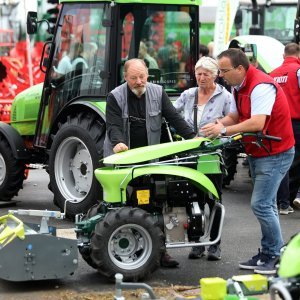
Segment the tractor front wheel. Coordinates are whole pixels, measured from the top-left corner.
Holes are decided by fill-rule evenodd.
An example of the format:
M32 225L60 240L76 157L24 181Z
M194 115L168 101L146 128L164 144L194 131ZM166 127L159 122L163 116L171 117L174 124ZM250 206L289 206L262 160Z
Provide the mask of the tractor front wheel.
M20 160L16 159L13 155L12 150L10 146L5 138L1 136L0 139L0 201L10 201L14 196L18 195L19 190L22 188L25 177L25 163Z

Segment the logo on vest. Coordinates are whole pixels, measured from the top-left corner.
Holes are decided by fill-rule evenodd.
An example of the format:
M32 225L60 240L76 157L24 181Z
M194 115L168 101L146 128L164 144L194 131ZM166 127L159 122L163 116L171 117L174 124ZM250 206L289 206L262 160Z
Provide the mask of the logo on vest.
M275 81L279 84L286 83L288 78L288 77L286 74L285 76L275 77L274 78Z

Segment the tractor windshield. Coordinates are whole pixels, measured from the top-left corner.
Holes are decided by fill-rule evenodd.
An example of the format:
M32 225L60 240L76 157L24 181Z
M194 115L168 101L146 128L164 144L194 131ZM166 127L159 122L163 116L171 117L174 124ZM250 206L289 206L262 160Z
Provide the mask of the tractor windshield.
M292 41L294 37L294 21L297 9L296 5L281 5L275 6L276 5L265 8L264 25L264 34L272 37L280 41L284 44L286 44Z
M86 4L67 4L63 6L63 9L57 25L57 31L55 37L55 50L50 71L50 81L52 86L56 89L57 93L63 93L64 100L69 100L81 96L101 95L107 93L107 80L100 75L107 69L107 49L109 29L106 23L109 17L110 5L106 3ZM61 105L64 105L64 101L60 101Z
M187 88L195 85L193 68L197 59L198 13L198 7L185 5L133 4L117 4L113 6L107 2L78 4L74 3L65 3L60 15L54 41L55 43L53 57L48 77L52 87L56 92L55 98L59 97L62 106L68 101L76 97L105 96L114 88L123 82L123 68L125 61L131 58L139 57L145 61L149 69L149 81L162 85L169 94L177 95Z
M149 81L162 85L169 94L181 92L194 84L193 67L197 56L195 52L196 32L198 24L197 19L198 15L196 7L191 6L173 5L139 5L129 5L121 11L122 25L122 36L121 55L120 82L123 82L122 66L127 59L135 57L139 57L145 61L149 69Z

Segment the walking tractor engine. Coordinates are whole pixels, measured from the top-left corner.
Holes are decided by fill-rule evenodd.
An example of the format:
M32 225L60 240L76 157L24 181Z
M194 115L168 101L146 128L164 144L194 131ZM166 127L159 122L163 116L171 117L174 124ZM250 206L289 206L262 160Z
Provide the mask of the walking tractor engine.
M202 138L161 144L133 149L107 157L102 161L106 166L95 170L95 176L102 186L104 193L104 200L98 205L91 208L86 215L76 215L76 228L79 250L86 262L103 274L112 279L117 272L123 274L125 280L137 281L152 273L160 264L160 258L167 248L174 248L213 245L220 241L225 212L224 206L218 202L219 196L216 188L208 176L222 174L221 142ZM212 240L208 240L217 209L221 213L217 236ZM213 203L211 211L208 205L208 201ZM215 145L212 150L208 145Z
M184 242L191 240L199 239L204 234L205 226L207 218L205 218L204 209L202 209L201 208L198 201L200 201L193 185L191 181L180 179L173 179L167 182L167 198L162 211L163 214L164 228L167 243ZM204 208L204 203L202 198L203 204L202 208Z
M205 218L204 209L205 204L204 199L199 199L199 194L190 180L187 180L173 176L163 175L153 175L147 176L147 175L142 179L143 183L139 186L134 187L129 196L129 198L126 204L135 207L139 207L148 211L155 212L155 217L158 221L166 236L166 242L170 243L179 242L187 242L192 239L198 239L203 235L207 218ZM148 180L147 184L144 183ZM128 188L130 191L131 187ZM134 183L135 185L139 183Z

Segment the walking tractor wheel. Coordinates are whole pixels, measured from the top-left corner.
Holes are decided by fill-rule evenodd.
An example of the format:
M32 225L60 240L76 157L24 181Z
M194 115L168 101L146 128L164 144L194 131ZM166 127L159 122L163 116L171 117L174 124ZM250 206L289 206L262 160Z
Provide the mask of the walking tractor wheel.
M130 270L138 268L144 265L147 261L151 255L152 241L151 237L147 230L141 226L136 224L126 224L118 228L112 233L110 238L108 242L108 254L112 262L117 266L121 268L126 270Z
M101 273L112 279L116 273L123 273L124 280L137 281L142 279L154 271L159 266L161 254L165 250L163 233L150 214L143 210L138 208L130 208L126 207L108 213L103 220L96 225L95 231L91 239L91 257Z

